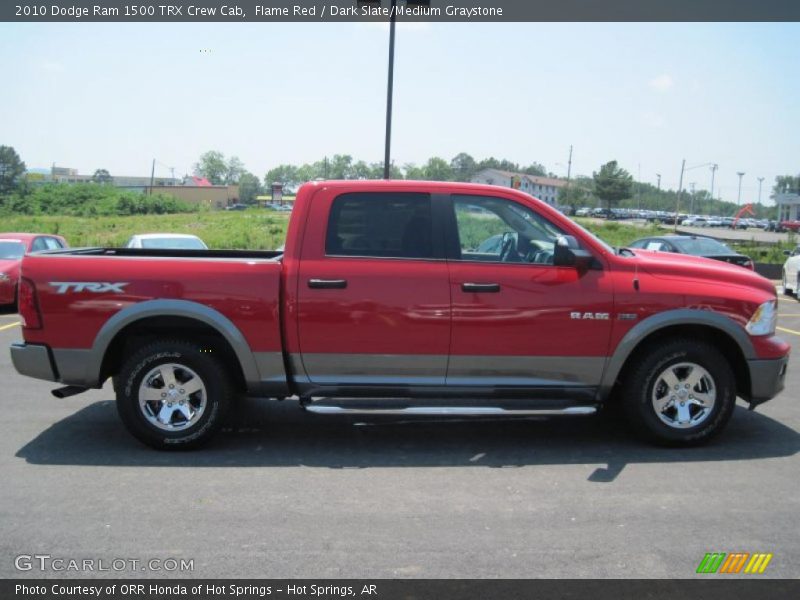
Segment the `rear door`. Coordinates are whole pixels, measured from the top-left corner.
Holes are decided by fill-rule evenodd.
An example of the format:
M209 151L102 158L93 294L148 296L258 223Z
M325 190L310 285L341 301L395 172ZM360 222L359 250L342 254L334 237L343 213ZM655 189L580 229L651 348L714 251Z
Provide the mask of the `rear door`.
M612 320L613 288L599 261L595 268L582 272L573 267L558 267L553 265L554 241L564 232L529 207L513 200L490 196L464 195L451 197L450 240L449 244L451 293L453 299L451 355L447 378L447 386L485 386L489 388L521 388L540 391L543 397L576 396L582 391L590 398L600 382L608 349Z
M335 187L321 190L313 196L302 247L297 294L300 363L295 370L305 374L297 383L339 387L444 385L450 342L450 291L440 219L434 220L434 201L429 193L389 192L339 193Z

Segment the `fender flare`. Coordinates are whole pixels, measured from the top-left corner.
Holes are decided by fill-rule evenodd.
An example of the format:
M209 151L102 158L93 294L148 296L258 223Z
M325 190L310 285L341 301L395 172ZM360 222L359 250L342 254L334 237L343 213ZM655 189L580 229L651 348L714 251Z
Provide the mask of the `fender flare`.
M193 319L202 322L217 331L228 343L233 350L241 367L245 380L248 384L260 382L259 370L252 350L241 332L232 321L215 309L192 301L167 299L156 299L141 302L130 306L118 312L105 322L96 336L91 349L91 355L87 363L94 372L87 374L89 380L99 382L101 366L111 343L124 328L140 320L152 317L180 317Z
M726 315L708 310L694 309L675 309L652 315L636 325L624 336L607 362L598 392L598 401L606 400L618 376L631 354L641 341L650 335L660 330L673 326L700 325L713 328L726 334L733 339L746 360L757 358L754 348L748 334L741 325Z

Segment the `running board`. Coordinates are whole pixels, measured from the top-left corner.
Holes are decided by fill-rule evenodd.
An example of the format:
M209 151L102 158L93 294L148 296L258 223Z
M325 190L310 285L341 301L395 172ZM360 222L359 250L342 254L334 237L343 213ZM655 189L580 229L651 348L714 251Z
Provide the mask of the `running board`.
M303 406L307 411L317 414L330 415L345 414L400 415L447 416L577 416L594 414L598 409L594 406L577 406L562 408L545 408L541 409L529 408L522 408L518 409L495 407L461 406L412 406L401 408L376 408L336 406L328 404L324 405L316 405L312 402Z

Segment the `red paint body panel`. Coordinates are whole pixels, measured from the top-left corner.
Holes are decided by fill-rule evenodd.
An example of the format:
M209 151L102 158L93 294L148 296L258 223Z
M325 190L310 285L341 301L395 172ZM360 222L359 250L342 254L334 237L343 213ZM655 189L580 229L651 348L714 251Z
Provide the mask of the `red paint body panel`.
M299 190L288 229L283 261L234 259L98 256L73 254L25 256L22 272L35 283L43 320L41 330L23 329L25 340L58 348L89 349L103 324L125 306L155 298L183 299L209 306L228 318L243 334L252 352L283 352L290 355L303 354L549 356L603 357L612 355L625 335L637 324L663 311L688 308L713 311L728 316L743 327L759 305L776 298L771 282L745 269L714 260L637 250L634 256L616 254L558 211L514 189L470 184L397 181L345 181L308 183ZM601 268L584 271L550 265L487 263L440 260L326 257L325 236L332 200L343 193L384 191L484 195L515 201L541 214L588 249ZM58 294L50 281L127 282L123 294L82 292ZM788 344L773 336L750 338L759 358L776 358L788 355ZM502 292L495 294L465 293L461 283L499 282ZM309 289L308 279L347 279L346 289ZM608 320L593 317L577 319L572 313L609 315Z
M242 333L253 352L281 352L278 303L281 265L274 261L256 261L212 259L163 258L63 255L32 255L24 258L23 275L34 281L43 318L43 327L39 330L24 330L26 341L47 344L54 348L86 349L91 347L98 332L109 318L129 305L156 298L189 300L215 309L232 321ZM123 294L82 292L59 293L49 282L84 281L127 282Z

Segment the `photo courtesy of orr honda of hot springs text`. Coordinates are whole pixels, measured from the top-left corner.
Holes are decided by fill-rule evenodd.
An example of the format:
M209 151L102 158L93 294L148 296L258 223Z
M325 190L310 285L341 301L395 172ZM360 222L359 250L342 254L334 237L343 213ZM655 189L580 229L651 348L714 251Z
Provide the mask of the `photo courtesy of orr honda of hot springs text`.
M14 366L22 374L63 384L53 393L61 397L100 387L111 377L119 414L131 434L158 449L197 447L216 434L238 395L283 399L296 396L308 412L324 413L487 415L589 415L604 407L621 409L635 432L659 444L682 445L700 444L720 432L730 419L738 396L754 408L782 391L790 346L775 335L777 302L774 284L750 270L711 259L634 249L615 250L543 202L516 190L482 185L387 180L312 182L299 189L283 252L98 248L56 250L26 255L22 262L18 296L24 341L10 347Z

